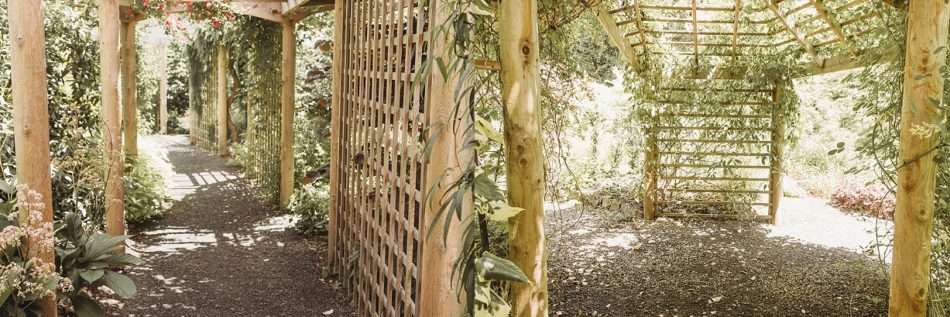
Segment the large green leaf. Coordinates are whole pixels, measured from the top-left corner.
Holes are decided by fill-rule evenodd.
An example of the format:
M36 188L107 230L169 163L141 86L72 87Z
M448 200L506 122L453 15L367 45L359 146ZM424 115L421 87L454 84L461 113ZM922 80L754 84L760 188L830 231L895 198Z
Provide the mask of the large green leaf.
M82 293L79 294L70 298L74 308L77 317L104 317L105 313L99 303Z
M509 260L499 257L487 252L484 252L481 257L476 260L476 268L481 276L489 280L529 283L530 282L528 278L514 263Z
M86 281L91 284L96 282L97 281L105 275L105 271L101 269L94 269L92 270L84 270L80 271L79 275Z
M106 271L103 281L107 287L111 289L120 297L126 299L133 298L136 294L136 287L134 283L130 278L123 274L117 273L110 271Z

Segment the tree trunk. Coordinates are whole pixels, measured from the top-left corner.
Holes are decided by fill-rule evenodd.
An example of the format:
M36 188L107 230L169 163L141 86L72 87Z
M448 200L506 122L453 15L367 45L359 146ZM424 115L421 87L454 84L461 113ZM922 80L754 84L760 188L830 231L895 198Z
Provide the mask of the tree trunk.
M295 25L293 21L283 21L282 40L281 79L281 113L280 136L280 178L279 201L282 208L287 208L294 190L294 131L295 97L296 51Z
M936 174L935 149L940 139L940 127L946 115L939 107L943 99L944 81L940 71L946 63L948 27L950 20L950 6L944 1L915 0L909 3L903 104L901 115L901 127L899 153L901 165L898 170L894 244L891 275L889 317L923 317L927 315L928 292L930 285L930 257L933 225Z
M512 317L534 317L547 316L547 277L544 226L544 159L541 129L542 114L539 103L539 41L537 9L537 0L501 0L498 12L500 35L501 76L503 85L502 96L504 104L505 146L508 166L507 175L510 206L526 209L509 222L509 257L529 278L531 284L515 283L511 287Z
M119 99L118 79L120 62L119 53L119 33L120 27L118 0L98 0L100 33L99 35L101 74L103 126L106 174L105 180L106 230L109 235L116 236L125 234L124 211L124 191L122 178L123 174L124 160L122 153L121 114Z
M45 44L42 4L42 0L17 0L8 2L9 33L11 45L12 93L14 136L18 182L41 194L44 206L42 221L51 225L53 221L50 163L49 132ZM31 239L28 243L31 252L30 257L37 257L48 263L54 263L54 251L52 247L42 248L39 240ZM57 308L55 296L50 296L43 299L40 304L44 316L57 317ZM28 215L20 214L20 220L25 225L30 225ZM53 240L52 231L48 239Z

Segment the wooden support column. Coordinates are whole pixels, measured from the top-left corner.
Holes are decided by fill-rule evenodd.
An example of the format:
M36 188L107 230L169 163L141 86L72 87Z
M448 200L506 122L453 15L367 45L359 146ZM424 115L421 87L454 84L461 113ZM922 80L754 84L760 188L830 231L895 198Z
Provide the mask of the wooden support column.
M159 66L160 75L159 82L159 116L160 134L168 134L168 116L167 101L168 89L167 44L163 43L160 47L159 60L160 65Z
M229 124L228 94L227 90L228 78L228 54L227 49L223 44L217 48L216 71L216 92L217 126L215 130L217 134L217 151L219 155L225 157L229 155L229 144L228 140Z
M950 19L950 5L945 1L910 1L908 8L903 98L899 152L900 165L897 173L895 227L889 302L889 317L926 317L930 283L930 261L933 224L936 174L935 149L940 139L940 125L945 124L946 113L940 108L945 85L940 69L946 65L948 26Z
M331 150L330 171L330 197L328 219L328 262L330 267L336 267L335 258L337 249L338 229L338 211L340 183L340 148L343 93L343 64L345 41L346 10L347 0L335 0L332 66L332 91L330 145Z
M429 195L423 199L425 203L422 224L422 243L420 273L419 316L462 316L466 306L463 300L466 296L459 296L457 280L453 279L454 263L462 256L464 231L473 215L474 197L471 191L465 193L460 214L465 223L459 220L453 209L449 208L441 216L438 211L445 205L450 205L459 187L454 187L467 167L472 166L473 150L464 148L466 127L470 126L468 103L460 105L457 112L454 92L459 86L459 71L450 71L447 79L438 71L431 71L428 78L429 99L426 113L431 127L426 139L431 141L431 150L426 163L423 191ZM455 40L451 30L434 36L428 44L433 45L432 54L450 64L456 57L452 56L451 47ZM451 6L445 0L431 2L430 9L433 13L429 21L431 26L446 20L451 13ZM450 227L444 227L444 217L453 217Z
M130 157L136 157L138 153L137 140L138 132L137 109L137 79L136 75L137 69L136 28L137 22L133 20L121 22L121 39L120 50L121 80L122 90L121 97L123 112L123 121L124 143L125 154Z
M124 159L122 152L121 117L118 82L120 60L119 51L119 35L120 31L119 8L117 0L98 0L99 25L100 29L99 37L101 72L103 133L106 182L105 186L106 230L109 235L116 236L125 234L123 173Z
M538 7L537 0L502 0L498 9L499 29L507 31L500 33L500 53L505 132L508 192L510 206L526 209L509 221L509 258L529 277L530 283L512 283L511 290L512 317L536 317L547 316L548 301L543 202L545 184L543 142L541 130L542 110L539 103L539 44Z
M53 221L49 137L49 121L47 88L43 0L16 0L8 2L9 33L11 46L12 93L14 136L17 172L17 181L42 195L43 209L43 222L52 225ZM45 247L36 239L31 239L28 243L31 252L30 257L37 257L48 263L55 263L52 245ZM57 316L57 307L55 295L44 298L39 305L44 316ZM20 214L21 224L30 225L29 217L25 214ZM51 231L48 239L53 239Z
M769 182L769 222L776 225L777 219L777 214L783 194L782 181L784 168L783 168L786 133L786 129L785 112L786 106L783 102L787 82L776 82L773 89L772 104L772 123L773 127L771 135L771 162Z
M282 24L282 47L281 70L281 113L280 136L280 170L279 203L282 208L287 208L294 190L294 131L295 97L296 51L295 22L290 20L285 20Z
M643 204L644 220L652 220L656 219L656 200L657 190L658 168L659 170L658 161L659 153L656 141L656 131L652 129L647 131L645 160L644 169L644 185Z

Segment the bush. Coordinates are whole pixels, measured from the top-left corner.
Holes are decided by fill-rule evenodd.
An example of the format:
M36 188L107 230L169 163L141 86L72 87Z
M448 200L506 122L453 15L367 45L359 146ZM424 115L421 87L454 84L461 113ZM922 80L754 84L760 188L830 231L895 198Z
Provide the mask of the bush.
M872 185L861 185L850 182L842 185L831 195L831 204L836 207L848 212L852 212L874 217L891 220L893 219L896 206L896 198L885 186L876 184Z
M295 226L298 231L305 235L312 235L325 234L328 228L329 192L327 186L304 186L297 191L292 198L289 209L292 213L300 217Z
M165 203L171 201L164 191L165 186L163 177L151 167L146 159L130 159L127 162L124 178L125 186L125 217L128 222L133 223L141 223L155 219L163 215Z

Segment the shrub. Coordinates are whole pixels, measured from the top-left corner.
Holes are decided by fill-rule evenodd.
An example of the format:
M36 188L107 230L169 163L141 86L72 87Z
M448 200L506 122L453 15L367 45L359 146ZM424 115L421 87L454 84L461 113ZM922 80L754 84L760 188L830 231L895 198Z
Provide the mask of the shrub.
M894 213L896 206L896 198L887 188L882 185L862 185L849 182L839 187L831 196L831 204L836 207L848 212L852 212L874 217L885 219L893 219Z
M289 206L289 210L300 218L295 225L295 228L301 233L305 235L312 235L325 234L328 229L329 192L326 186L304 186L295 193Z
M126 169L124 177L125 187L125 217L128 222L133 223L142 223L160 217L164 212L164 204L170 200L164 191L165 186L163 177L151 167L146 159L129 159L126 165Z

